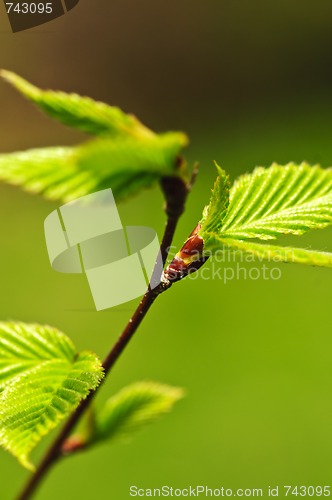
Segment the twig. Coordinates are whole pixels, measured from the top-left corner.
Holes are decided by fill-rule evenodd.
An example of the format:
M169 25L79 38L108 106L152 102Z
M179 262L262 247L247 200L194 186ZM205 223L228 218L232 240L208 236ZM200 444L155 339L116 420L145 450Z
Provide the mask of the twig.
M94 391L84 400L83 400L76 410L69 418L53 443L47 452L36 471L29 480L17 500L29 500L35 492L53 465L61 458L66 441L98 392L102 384ZM167 216L167 221L160 249L164 265L165 265L178 221L184 210L186 199L191 187L191 183L187 184L179 177L166 177L161 180L161 185L166 198L166 205L165 209ZM103 362L103 366L105 374L105 379L137 330L156 298L163 292L171 286L171 280L166 280L153 290L149 289L146 293L118 340L109 353Z

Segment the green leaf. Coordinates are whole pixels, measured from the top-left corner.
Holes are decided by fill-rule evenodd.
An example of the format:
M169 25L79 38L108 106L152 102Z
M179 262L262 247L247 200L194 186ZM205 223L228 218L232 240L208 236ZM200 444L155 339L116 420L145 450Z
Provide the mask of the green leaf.
M110 187L118 200L152 184L163 176L185 176L184 169L180 168L178 160L182 150L189 142L185 134L178 132L158 135L145 127L135 117L123 113L120 109L73 94L66 94L62 92L43 91L11 72L3 71L0 74L24 95L53 117L67 124L87 132L100 135L97 139L73 148L55 148L35 149L19 153L0 154L0 179L19 186L33 193L39 193L52 200L70 201L84 195Z
M77 165L81 171L94 170L103 180L101 187L111 187L116 196L121 198L143 186L148 186L163 176L176 174L177 169L176 164L182 148L188 143L185 135L181 133L167 133L144 140L138 140L127 138L113 140L101 139L93 141L82 146L78 151Z
M224 170L219 167L217 163L215 164L219 174L213 188L209 205L205 207L202 219L200 222L202 232L220 231L224 219L227 213L229 204L229 192L230 184L229 177Z
M311 167L303 162L300 166L291 163L285 166L275 164L266 169L259 167L253 173L242 176L235 182L230 191L230 205L226 216L223 220L219 234L225 237L240 239L257 238L265 240L274 239L281 234L291 234L300 235L311 229L326 227L332 223L332 169L325 170L318 166Z
M80 175L79 171L75 166L75 148L52 147L54 148L35 149L19 152L0 154L0 179L10 184L16 185L31 193L43 194L47 199L56 199L61 198L57 191L59 188L61 192L65 189L65 193L69 193L74 197L76 191L80 192L81 188L85 195L89 188L93 189L94 184L90 177L89 173L84 172Z
M214 210L203 216L202 225L199 235L204 239L204 254L214 253L226 246L254 254L257 258L290 262L296 262L304 264L331 267L332 254L313 250L259 244L246 241L252 238L257 238L263 240L271 240L282 234L300 235L311 229L324 228L332 224L332 169L323 169L318 165L311 167L305 162L298 166L292 163L282 166L274 164L269 168L256 168L252 174L243 175L235 182L230 191L230 202L225 214L224 201L227 196L227 187L222 187L221 180L216 184L221 186L213 204ZM221 205L219 218L217 217L218 195Z
M187 141L186 136L180 133L170 133L139 140L133 137L119 137L112 140L108 139L96 139L76 148L54 148L36 149L16 153L0 154L0 179L12 184L18 185L29 192L41 194L47 199L69 201L93 192L110 187L118 201L128 195L135 193L143 187L147 187L164 175L181 175L177 169L177 158Z
M33 470L29 457L31 451L43 437L76 408L82 399L86 398L90 391L96 388L103 377L103 371L100 362L95 354L87 352L77 353L74 346L69 338L55 328L33 324L15 323L0 323L0 444L17 458L23 466Z
M206 247L212 254L216 251L219 251L226 248L230 248L252 254L260 260L266 260L276 262L282 262L297 263L315 266L332 268L332 253L306 249L289 247L285 247L274 245L257 243L226 238L222 238L211 234L206 242Z
M126 114L116 107L112 107L104 103L95 101L87 97L83 97L76 94L69 94L62 92L49 90L45 91L41 90L14 73L2 69L1 76L12 85L27 98L52 117L67 125L91 134L106 134L115 136L120 135L129 135L137 137L149 137L155 134L139 122L134 116Z
M100 412L96 413L95 428L95 432L91 439L95 442L121 437L127 437L171 410L175 403L183 397L184 393L182 389L160 384L153 382L140 382L127 387L108 400Z

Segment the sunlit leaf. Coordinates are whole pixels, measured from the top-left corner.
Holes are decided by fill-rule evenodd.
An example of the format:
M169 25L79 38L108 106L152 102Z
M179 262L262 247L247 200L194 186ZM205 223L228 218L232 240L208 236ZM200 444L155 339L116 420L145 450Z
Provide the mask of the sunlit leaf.
M311 167L304 163L299 166L292 164L282 166L275 164L268 168L257 168L253 173L242 176L235 182L230 191L230 205L226 216L223 220L219 234L225 237L240 239L252 238L267 239L274 239L281 234L291 234L300 235L311 229L324 228L332 223L332 169L325 170L318 166Z
M48 90L44 91L33 85L21 77L10 71L2 70L0 75L18 90L22 94L53 118L67 125L92 134L125 135L130 135L139 137L154 136L153 132L148 129L144 126L133 116L125 113L116 107L110 106L102 102L95 101L88 97L83 97L76 94L70 94L58 91Z
M202 232L219 231L222 227L223 221L227 213L229 205L229 194L230 184L229 177L225 171L223 170L216 164L218 175L212 193L209 205L204 208L203 217L200 223L201 224Z
M94 441L100 441L107 440L119 437L128 437L150 423L156 420L164 414L169 412L177 401L184 397L184 393L182 389L160 384L153 382L139 382L125 388L107 401L102 409L96 414L95 433L92 439Z
M117 200L121 199L151 185L163 176L180 174L177 170L177 158L182 148L186 143L186 137L180 133L172 133L139 140L133 137L110 139L95 139L81 146L70 148L54 148L34 149L23 152L0 154L0 179L12 184L17 185L29 192L43 195L46 199L68 201L102 189L111 188Z
M33 324L15 323L0 323L0 444L17 458L24 467L33 468L29 458L30 451L36 446L43 436L50 432L59 422L69 415L90 392L98 386L103 376L103 371L100 362L95 354L87 352L78 353L69 338L55 328Z
M225 211L225 201L228 195L228 187L222 185L222 175L216 183L218 190L214 189L212 209L205 210L199 235L204 239L204 255L213 254L226 246L254 254L257 258L270 260L274 259L285 262L292 262L327 267L332 267L332 253L313 250L254 243L249 239L272 240L283 234L301 235L310 230L324 228L332 224L332 169L323 169L319 166L310 167L306 162L298 166L292 163L284 166L274 164L269 168L256 168L252 174L246 174L237 179L229 192L229 207Z
M285 262L296 263L314 266L332 268L332 253L302 248L286 247L275 245L265 244L227 238L223 238L213 235L211 235L206 242L207 254L209 253L213 254L217 251L223 250L230 248L254 255L256 257L260 260L266 260L274 262Z

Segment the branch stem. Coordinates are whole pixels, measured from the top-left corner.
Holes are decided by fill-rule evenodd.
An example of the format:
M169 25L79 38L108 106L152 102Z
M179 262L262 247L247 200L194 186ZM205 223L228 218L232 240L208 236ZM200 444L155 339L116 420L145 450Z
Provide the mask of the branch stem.
M95 391L91 392L87 398L81 402L77 409L69 418L46 454L36 471L31 477L25 488L18 497L18 500L27 500L31 498L50 469L62 456L62 449L64 444L91 403L92 400L96 395L102 384ZM109 373L117 360L123 351L141 323L157 296L156 294L148 291L141 302L116 343L106 358L103 364L105 372L105 378Z
M47 451L45 456L36 471L31 477L16 500L29 500L34 494L42 482L49 471L63 455L63 448L67 440L96 395L100 391L101 383L96 390L90 393L88 397L82 401L74 413L70 416L53 443ZM166 198L166 205L165 209L167 216L167 221L160 249L163 262L165 265L178 221L184 210L186 199L191 186L185 184L183 180L177 177L166 177L161 180L161 185ZM103 363L105 375L104 381L123 352L145 317L157 297L171 286L171 281L162 282L155 289L147 291L119 338L106 357Z

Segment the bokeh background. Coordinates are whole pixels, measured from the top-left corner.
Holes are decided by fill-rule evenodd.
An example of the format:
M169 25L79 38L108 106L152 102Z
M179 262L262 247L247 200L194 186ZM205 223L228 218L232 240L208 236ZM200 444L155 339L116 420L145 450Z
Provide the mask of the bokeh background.
M109 444L62 462L54 470L37 495L36 499L129 499L129 485L144 487L207 485L214 487L244 488L291 485L331 485L332 443L332 384L331 271L283 264L281 280L234 280L225 285L220 279L185 280L159 299L141 329L114 370L98 401L135 380L150 379L185 387L188 397L169 415L129 442ZM86 94L133 112L155 130L182 129L188 132L192 141L186 157L201 164L201 173L174 241L179 246L200 216L215 177L214 159L231 172L232 178L259 165L304 161L332 165L332 3L328 0L241 1L237 0L174 1L82 0L74 10L50 24L13 36L2 4L0 10L0 66L16 71L38 85ZM48 262L43 233L43 220L58 205L24 193L18 189L0 185L0 269L1 283L0 318L54 324L72 337L79 349L91 348L103 357L135 308L136 301L96 314L84 277L53 273ZM5 84L0 82L0 148L2 152L47 145L74 144L85 137L47 119ZM124 224L147 224L163 232L162 196L156 186L119 206ZM28 474L5 451L0 452L0 500L12 500ZM332 230L325 230L300 238L281 241L332 251ZM33 455L40 458L45 442Z

